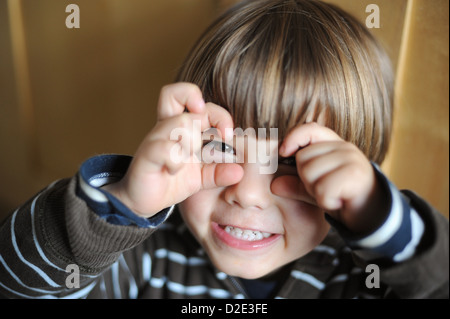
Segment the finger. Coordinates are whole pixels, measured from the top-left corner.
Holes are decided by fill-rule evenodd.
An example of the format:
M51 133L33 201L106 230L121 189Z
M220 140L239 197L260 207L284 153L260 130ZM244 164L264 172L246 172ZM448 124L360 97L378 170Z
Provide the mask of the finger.
M215 104L211 103L207 103L205 109L208 116L208 121L210 126L218 129L221 133L221 137L228 141L232 139L233 128L234 126L233 120L230 113L224 108Z
M315 143L333 141L340 141L342 140L335 132L328 128L322 126L316 123L308 123L299 126L295 128L290 132L286 136L280 148L279 152L281 156L285 157L289 157L295 154L299 149Z
M274 179L271 184L271 190L273 194L282 197L296 200L305 202L317 206L317 203L313 197L309 195L304 185L298 176L291 175L284 175Z
M227 110L219 106L212 103L207 103L203 112L199 114L189 113L182 113L162 120L157 123L151 133L153 137L157 139L161 138L165 138L171 135L182 133L188 130L190 135L200 136L201 140L201 134L208 129L213 127L218 129L221 138L231 133L231 138L232 140L233 119Z
M340 166L319 178L314 184L312 191L317 201L325 208L331 210L337 210L343 208L351 210L357 210L363 206L366 201L372 194L376 183L375 171L369 162L365 162L365 165L359 165L354 161L347 161Z
M238 183L242 178L244 173L243 169L240 165L236 164L219 164L214 163L203 165L202 170L202 189L209 189L219 187L224 187L232 185Z
M203 129L209 126L208 117L205 113L200 114L186 113L181 114L161 121L159 121L148 135L147 139L151 140L168 139L175 141L184 140L193 144L195 149L200 147L202 130Z
M348 178L348 171L346 171L345 167L341 166L332 172L324 175L315 182L312 188L312 192L319 206L326 210L331 212L339 210L343 208L344 202L346 197L350 195L347 189L349 187L341 183ZM355 187L350 187L350 192L357 192L360 190L353 188Z
M181 82L165 86L161 89L157 113L158 120L161 120L181 114L187 109L189 112L196 113L204 112L205 104L202 93L199 87L193 84Z
M303 165L308 162L320 156L325 156L333 152L338 148L343 146L345 142L323 142L314 144L304 148L300 149L295 155L297 165Z
M312 185L322 176L335 170L339 167L349 162L350 153L345 150L325 147L321 148L322 145L313 145L300 151L296 155L298 173L303 182L307 185ZM308 152L310 147L313 148L312 152Z
M161 140L154 140L145 142L148 145L142 144L135 157L135 159L141 161L136 164L141 165L139 170L145 174L159 172L164 168L171 174L175 174L184 164L189 156L187 152L183 150L183 146L179 141Z

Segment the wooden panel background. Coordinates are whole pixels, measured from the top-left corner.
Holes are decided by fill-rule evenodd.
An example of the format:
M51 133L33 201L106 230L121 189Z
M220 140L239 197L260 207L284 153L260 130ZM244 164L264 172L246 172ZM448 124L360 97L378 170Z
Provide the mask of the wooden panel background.
M171 82L184 57L195 40L209 23L223 10L236 1L230 0L77 0L0 0L0 150L0 218L54 179L73 175L82 161L92 155L111 152L132 154L142 138L153 125L155 108L161 86ZM391 150L382 168L398 186L415 190L447 216L449 210L448 197L448 134L448 0L327 0L346 9L365 22L367 5L375 2L381 9L381 28L372 30L386 46L397 72L395 133ZM71 3L79 4L81 25L80 29L66 29L66 6Z

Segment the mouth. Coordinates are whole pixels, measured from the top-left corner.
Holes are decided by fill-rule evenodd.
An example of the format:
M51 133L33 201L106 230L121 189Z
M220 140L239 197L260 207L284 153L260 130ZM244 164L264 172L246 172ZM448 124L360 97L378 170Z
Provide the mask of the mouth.
M280 238L281 238L281 234L272 233L258 230L241 228L236 226L226 225L221 225L217 223L212 223L212 229L216 239L222 244L224 244L232 248L235 248L243 250L253 250L265 248L270 246Z
M262 232L257 230L243 229L237 227L226 225L228 226L218 225L234 238L243 240L248 241L256 241L265 239L270 237L274 235L274 234L266 232Z

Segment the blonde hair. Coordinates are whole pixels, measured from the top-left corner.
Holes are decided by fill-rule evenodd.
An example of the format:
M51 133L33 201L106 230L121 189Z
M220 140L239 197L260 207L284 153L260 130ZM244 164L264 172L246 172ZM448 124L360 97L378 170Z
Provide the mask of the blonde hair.
M365 27L349 14L332 5L313 0L255 0L241 2L219 17L206 31L189 54L178 75L177 81L185 81L197 84L203 92L205 99L227 108L233 117L236 127L278 128L278 135L281 140L291 128L310 119L316 122L320 114L325 114L326 126L334 130L344 139L357 145L369 159L379 164L383 161L388 148L392 123L392 111L393 77L389 59L383 49Z

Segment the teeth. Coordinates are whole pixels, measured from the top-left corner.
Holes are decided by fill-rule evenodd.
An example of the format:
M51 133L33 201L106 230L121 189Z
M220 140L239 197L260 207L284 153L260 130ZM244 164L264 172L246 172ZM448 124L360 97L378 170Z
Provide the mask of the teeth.
M237 227L229 226L225 226L225 231L234 237L242 240L253 241L261 240L265 238L271 237L271 233L257 231L251 230L244 230Z

